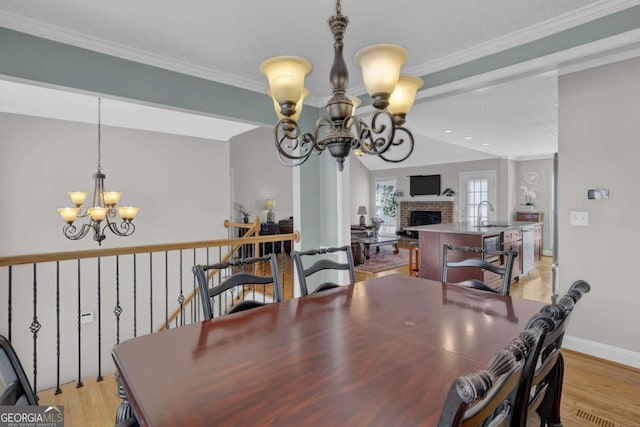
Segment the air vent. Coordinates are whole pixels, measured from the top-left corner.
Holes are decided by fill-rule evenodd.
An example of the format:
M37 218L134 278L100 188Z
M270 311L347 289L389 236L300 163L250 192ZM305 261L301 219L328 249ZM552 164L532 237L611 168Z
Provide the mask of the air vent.
M578 409L576 413L577 417L586 421L593 425L601 427L620 427L612 421L590 413L580 409Z

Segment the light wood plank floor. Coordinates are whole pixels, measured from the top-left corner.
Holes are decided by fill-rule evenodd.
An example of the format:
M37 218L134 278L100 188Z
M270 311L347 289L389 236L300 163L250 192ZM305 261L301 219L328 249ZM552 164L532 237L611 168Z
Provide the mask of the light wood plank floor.
M562 404L562 418L565 427L623 427L640 426L640 406L637 399L640 394L640 371L575 352L563 350L566 365ZM110 375L100 382L90 379L84 381L85 386L77 389L74 383L63 386L63 393L54 396L52 389L39 392L40 404L65 405L65 427L112 426L119 401L114 377ZM512 287L512 294L523 298L551 302L551 257L544 257L540 268ZM408 274L407 266L378 273L365 273L357 271L355 279L359 281L387 274Z

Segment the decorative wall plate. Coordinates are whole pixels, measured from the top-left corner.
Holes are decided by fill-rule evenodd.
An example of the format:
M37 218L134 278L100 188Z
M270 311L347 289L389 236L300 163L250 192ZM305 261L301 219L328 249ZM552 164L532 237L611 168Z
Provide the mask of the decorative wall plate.
M540 176L538 172L534 171L529 171L525 176L525 180L528 184L533 185L537 184L540 180Z

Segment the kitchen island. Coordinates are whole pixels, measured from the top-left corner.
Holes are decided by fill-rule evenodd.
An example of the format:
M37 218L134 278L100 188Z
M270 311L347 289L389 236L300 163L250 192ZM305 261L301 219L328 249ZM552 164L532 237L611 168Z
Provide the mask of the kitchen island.
M441 274L443 245L481 247L487 250L515 250L518 254L513 271L513 280L517 280L521 274L525 274L539 262L539 253L541 246L534 243L536 238L540 241L542 223L514 221L503 223L499 222L478 226L471 222L459 222L408 227L404 230L419 232L419 252L420 256L419 273L420 277L433 280L440 280ZM490 285L500 282L500 276L490 272L482 272L469 268L451 269L448 275L448 281L455 282L472 279L481 280ZM493 257L490 261L499 265L504 261L498 257ZM534 255L538 249L538 257ZM526 241L527 248L523 247Z

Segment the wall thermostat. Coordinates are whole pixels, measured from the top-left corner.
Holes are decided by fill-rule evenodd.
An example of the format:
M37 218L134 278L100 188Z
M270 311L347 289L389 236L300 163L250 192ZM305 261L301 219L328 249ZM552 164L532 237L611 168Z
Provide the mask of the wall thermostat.
M609 190L607 189L600 188L596 189L589 189L588 192L588 199L597 200L601 200L610 198L609 197Z

